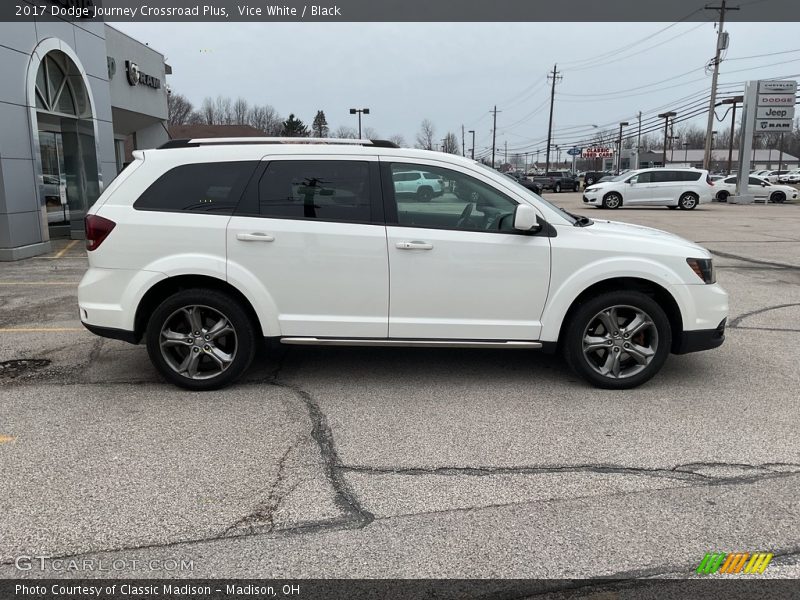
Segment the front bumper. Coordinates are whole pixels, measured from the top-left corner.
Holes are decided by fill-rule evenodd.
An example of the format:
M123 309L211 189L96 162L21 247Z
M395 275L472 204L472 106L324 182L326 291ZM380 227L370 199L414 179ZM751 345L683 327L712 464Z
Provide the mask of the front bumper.
M727 318L723 320L716 329L707 330L687 331L683 332L679 341L673 348L673 353L678 354L684 354L713 349L721 346L725 339L725 330Z

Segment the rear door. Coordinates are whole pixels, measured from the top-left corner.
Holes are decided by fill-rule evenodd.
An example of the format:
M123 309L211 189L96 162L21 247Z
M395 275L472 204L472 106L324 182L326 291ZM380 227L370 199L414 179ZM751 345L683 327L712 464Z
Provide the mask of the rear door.
M267 157L253 178L227 229L228 279L254 294L277 315L279 331L264 333L271 336L386 338L387 334L389 285L386 240L377 158L369 155L304 155Z

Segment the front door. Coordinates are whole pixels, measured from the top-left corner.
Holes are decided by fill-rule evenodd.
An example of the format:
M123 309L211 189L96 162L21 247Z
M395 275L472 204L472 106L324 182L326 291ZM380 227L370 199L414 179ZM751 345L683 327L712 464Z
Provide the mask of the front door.
M269 336L387 338L389 291L386 234L383 221L377 158L369 156L281 156L269 160L254 177L236 214L230 220L227 231L228 278L248 288L277 313L279 331L264 332Z
M633 176L627 180L627 184L625 192L623 195L623 204L630 205L646 204L652 201L653 197L653 172L644 172Z
M518 202L491 184L491 180L476 170L439 167L435 161L411 164L399 159L381 158L385 194L390 280L389 337L398 339L495 340L538 340L541 330L541 317L548 293L550 270L550 243L548 237L527 235L512 229L513 214ZM429 172L449 183L444 194L428 200L401 191L403 174L412 170Z

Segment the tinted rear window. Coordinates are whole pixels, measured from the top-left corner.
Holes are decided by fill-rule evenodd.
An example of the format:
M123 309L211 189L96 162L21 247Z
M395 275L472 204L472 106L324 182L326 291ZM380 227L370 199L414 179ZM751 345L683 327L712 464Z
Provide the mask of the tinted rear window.
M254 161L205 163L183 165L172 169L164 174L152 184L134 203L134 209L173 212L192 212L212 214L232 214L240 198L248 180L254 171L258 163Z
M269 217L357 222L369 222L371 218L369 163L360 161L319 161L288 160L270 162L259 184L260 215Z

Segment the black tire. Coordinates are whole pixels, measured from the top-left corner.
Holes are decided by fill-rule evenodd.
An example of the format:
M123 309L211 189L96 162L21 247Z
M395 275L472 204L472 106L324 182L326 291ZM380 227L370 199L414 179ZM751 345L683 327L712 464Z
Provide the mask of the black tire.
M584 186L585 188L590 186L594 183L594 179L593 178L589 178L585 180Z
M602 203L603 208L610 209L616 209L622 206L623 202L622 196L616 192L610 192L604 196Z
M694 210L699 203L699 199L697 195L691 192L683 193L678 202L678 207L682 210Z
M770 196L770 202L774 203L778 203L783 204L786 200L786 194L783 192L779 191L774 193Z
M420 187L417 191L417 198L422 202L430 202L433 196L433 190L428 187Z
M151 361L163 378L176 385L193 391L204 391L222 388L234 382L243 375L252 362L257 346L257 326L239 300L228 294L214 290L197 288L180 291L165 299L155 310L149 319L146 334L146 345ZM188 325L190 319L184 319L184 308L190 307L202 309L198 316L201 321L201 335L195 337L190 330L185 332L187 343L176 344L174 348L161 349L162 329L169 326L171 332L184 329L179 327L173 328L174 320L183 320ZM228 365L215 375L214 371L220 368L214 361L201 338L209 339L204 333L214 334L205 328L213 327L211 320L203 320L203 313L206 319L215 314L220 315L226 319L231 333L224 334L212 341L212 347L233 356ZM176 365L183 357L188 358L190 352L182 353L188 349L200 357L196 361L197 378L178 372ZM188 344L190 338L197 341Z
M717 195L717 200L720 202L727 202L728 200L729 194L730 196L729 192L722 190L724 191L720 191Z
M580 183L578 182L576 182L573 189L574 192L579 192L580 190Z
M575 373L596 387L617 390L634 388L646 382L658 373L670 352L672 342L671 327L665 312L653 298L637 291L611 291L589 299L577 306L568 318L561 342L562 351L569 366ZM597 351L584 352L584 338L588 335L598 338L597 329L591 330L592 325L599 322L596 316L612 307L617 307L620 323L618 334L610 346L616 354L604 347ZM646 330L632 337L643 336L633 345L653 352L646 365L642 365L625 351L624 329L632 321L623 321L639 310L648 317L650 324ZM630 376L619 370L620 377L604 375L597 370L605 367L609 356L616 356L619 364L630 370Z
M560 182L557 182L554 187L555 194L556 193L560 193L562 189Z

